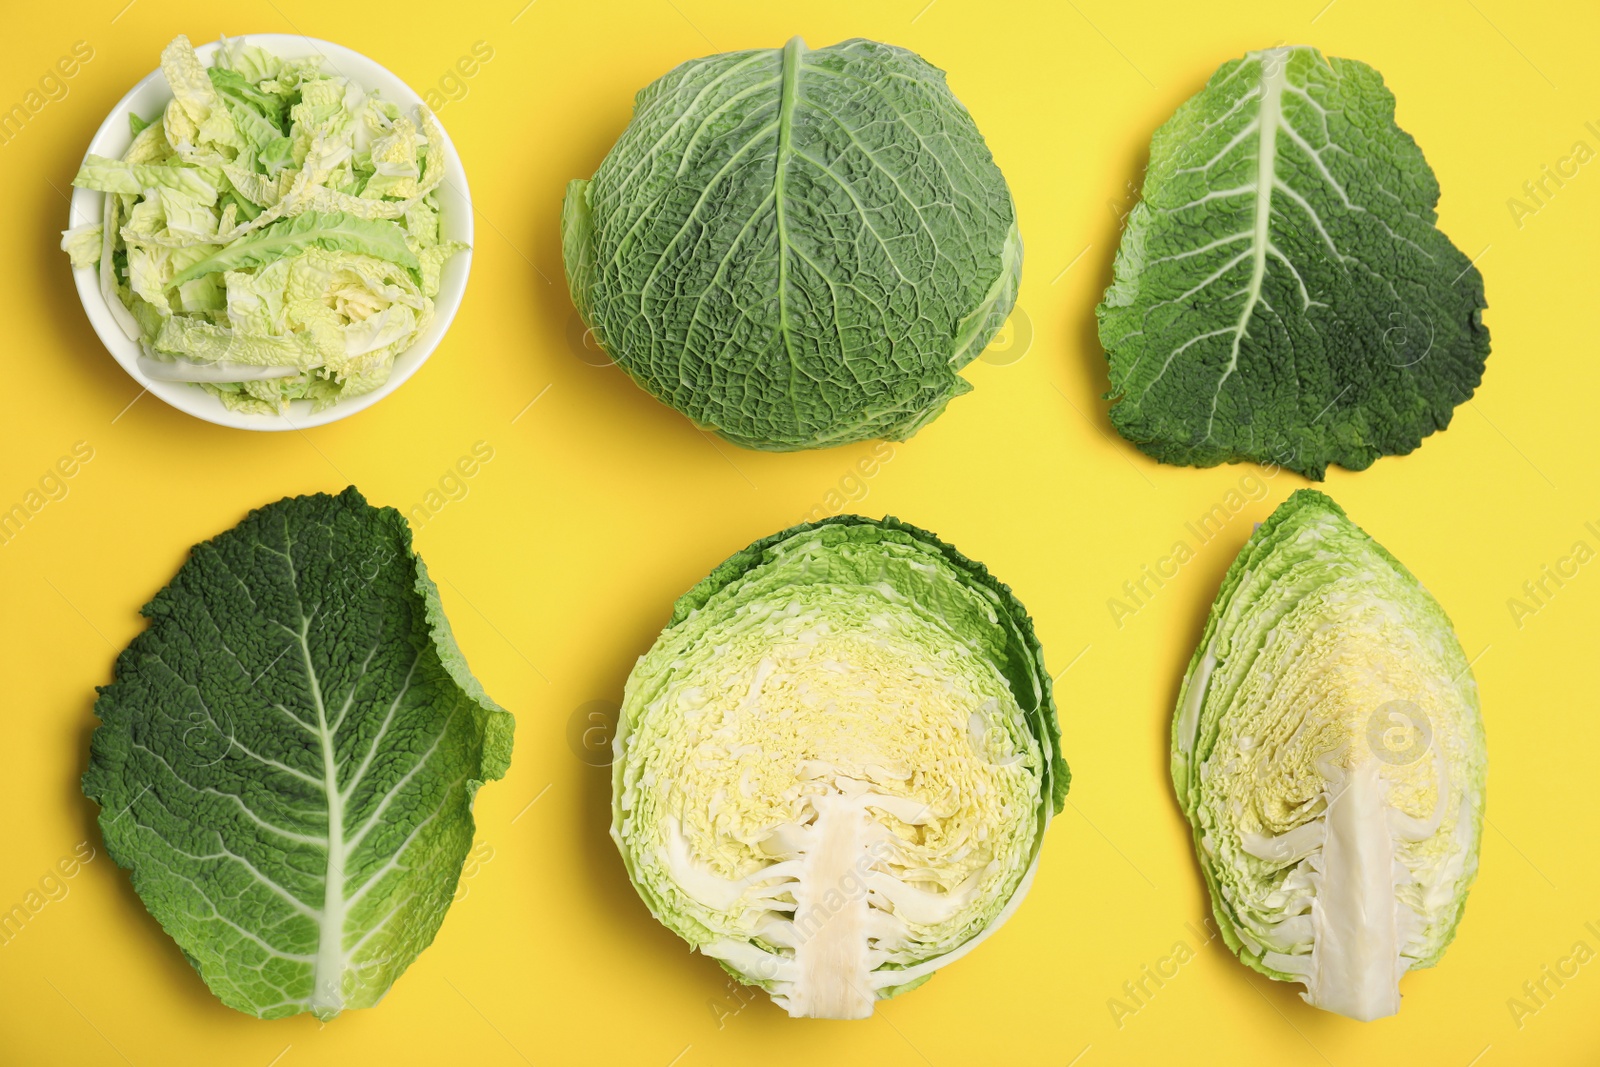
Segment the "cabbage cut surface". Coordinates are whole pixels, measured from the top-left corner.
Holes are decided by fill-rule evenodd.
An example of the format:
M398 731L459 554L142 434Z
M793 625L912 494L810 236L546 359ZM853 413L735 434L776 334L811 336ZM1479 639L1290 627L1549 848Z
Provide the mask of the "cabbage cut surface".
M1485 750L1475 682L1447 616L1415 578L1320 492L1295 493L1253 536L1227 574L1181 692L1173 734L1172 773L1181 805L1193 827L1197 850L1224 938L1243 962L1269 977L1304 983L1304 999L1318 1007L1366 1021L1399 1011L1399 980L1408 970L1435 964L1454 935L1477 864L1485 781Z
M786 531L733 557L680 601L672 621L628 682L617 742L614 833L635 884L657 918L744 981L761 985L793 1016L860 1018L871 1014L874 1002L915 985L992 933L1019 904L1037 863L1042 834L1067 789L1047 675L1027 616L1006 587L931 535L891 520L878 523L852 517Z

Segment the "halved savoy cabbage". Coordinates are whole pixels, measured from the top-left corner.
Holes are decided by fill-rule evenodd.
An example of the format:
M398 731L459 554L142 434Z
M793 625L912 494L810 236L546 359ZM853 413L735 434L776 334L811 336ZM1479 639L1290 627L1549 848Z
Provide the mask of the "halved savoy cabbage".
M335 497L322 494L286 499L252 512L236 527L196 547L170 583L142 610L151 623L117 658L115 682L101 689L84 792L101 807L99 822L108 853L131 873L134 889L215 994L231 1008L268 1019L309 1011L322 1018L375 1004L436 934L452 899L474 831L472 805L477 788L507 771L512 747L513 717L492 702L466 666L404 518L393 508L374 508L352 487Z
M1329 463L1360 471L1383 455L1409 453L1428 435L1444 428L1480 383L1489 347L1482 276L1436 226L1439 185L1415 141L1394 122L1395 100L1376 70L1352 59L1325 59L1315 48L1271 48L1227 63L1154 134L1141 200L1129 214L1110 285L1097 311L1101 341L1109 360L1111 420L1124 437L1161 462L1204 467L1237 460L1277 463L1320 481Z
M645 389L699 424L746 448L783 451L839 445L879 437L903 441L941 413L948 401L972 388L959 374L1003 324L1014 302L1023 254L1010 192L971 117L946 86L944 74L908 50L859 39L812 51L797 38L781 49L720 54L684 63L637 94L634 117L592 179L569 184L562 213L563 252L572 299L600 345Z
M1017 909L1037 867L1044 831L1069 788L1049 679L1030 619L1006 586L936 536L896 520L845 516L776 533L735 554L679 600L668 626L628 679L615 744L613 834L636 889L657 919L742 981L762 987L794 1017L867 1018L876 1001L909 990L992 934Z
M1224 579L1180 693L1172 737L1172 775L1225 941L1246 965L1268 977L1305 984L1304 1000L1320 1008L1366 1021L1399 1011L1399 980L1408 970L1435 965L1454 936L1478 863L1485 792L1486 752L1476 684L1448 617L1417 579L1321 493L1300 489L1253 534Z

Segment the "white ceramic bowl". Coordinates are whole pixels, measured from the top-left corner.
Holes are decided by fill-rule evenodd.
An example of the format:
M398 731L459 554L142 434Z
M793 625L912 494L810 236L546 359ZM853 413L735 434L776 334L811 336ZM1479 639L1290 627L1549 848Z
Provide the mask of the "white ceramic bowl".
M97 269L80 269L73 272L82 303L97 334L117 362L149 392L182 411L212 423L245 429L275 431L306 428L336 421L371 406L393 392L421 367L443 338L460 306L470 270L473 214L466 176L456 149L442 128L446 176L436 192L442 238L465 242L470 249L451 257L444 265L433 319L412 346L395 359L389 378L380 388L313 413L310 400L293 401L287 415L256 415L230 411L215 396L192 384L151 379L138 369L139 345L118 325L101 292ZM363 90L375 90L409 114L421 100L403 81L376 62L342 46L297 35L259 34L240 39L287 58L322 55L324 69L344 76ZM160 113L172 97L158 68L133 87L112 110L89 145L88 153L119 159L131 144L128 116L131 111L147 118ZM69 226L98 221L103 217L104 193L76 188L71 201ZM200 59L207 64L220 46L216 41L196 48Z

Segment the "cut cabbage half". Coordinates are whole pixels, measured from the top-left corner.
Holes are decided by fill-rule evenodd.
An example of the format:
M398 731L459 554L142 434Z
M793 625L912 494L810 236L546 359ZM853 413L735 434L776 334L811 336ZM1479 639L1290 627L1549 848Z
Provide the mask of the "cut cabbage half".
M792 1017L865 1018L881 1000L916 986L995 931L1018 906L1034 874L1046 825L1063 803L1068 783L1048 676L1030 619L1007 587L937 537L897 521L845 516L764 538L732 557L678 601L671 622L628 680L615 745L613 834L634 884L656 918L739 979L764 988Z
M1391 1015L1400 1008L1399 979L1409 970L1436 964L1455 934L1478 863L1487 758L1475 682L1447 615L1414 577L1322 493L1301 489L1254 533L1227 574L1185 679L1175 716L1171 770L1180 803L1193 828L1197 851L1224 939L1244 963L1271 978L1302 983L1309 1004L1364 1021Z

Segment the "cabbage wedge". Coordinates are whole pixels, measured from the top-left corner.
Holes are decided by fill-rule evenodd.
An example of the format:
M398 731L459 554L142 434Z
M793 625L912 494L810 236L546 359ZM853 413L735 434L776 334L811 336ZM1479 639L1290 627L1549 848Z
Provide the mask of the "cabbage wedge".
M1172 736L1172 775L1225 942L1247 966L1273 979L1304 983L1303 999L1317 1007L1365 1021L1395 1014L1400 1008L1399 980L1409 970L1435 965L1454 936L1478 862L1487 760L1475 681L1448 617L1417 579L1321 493L1302 489L1291 496L1253 535L1227 573L1183 683Z
M845 516L784 531L739 551L678 601L671 621L627 682L615 744L613 834L636 889L659 921L796 1017L865 1018L876 1002L913 988L991 934L1017 909L1037 867L1044 832L1068 791L1050 682L1029 617L1005 585L935 536L897 521Z

